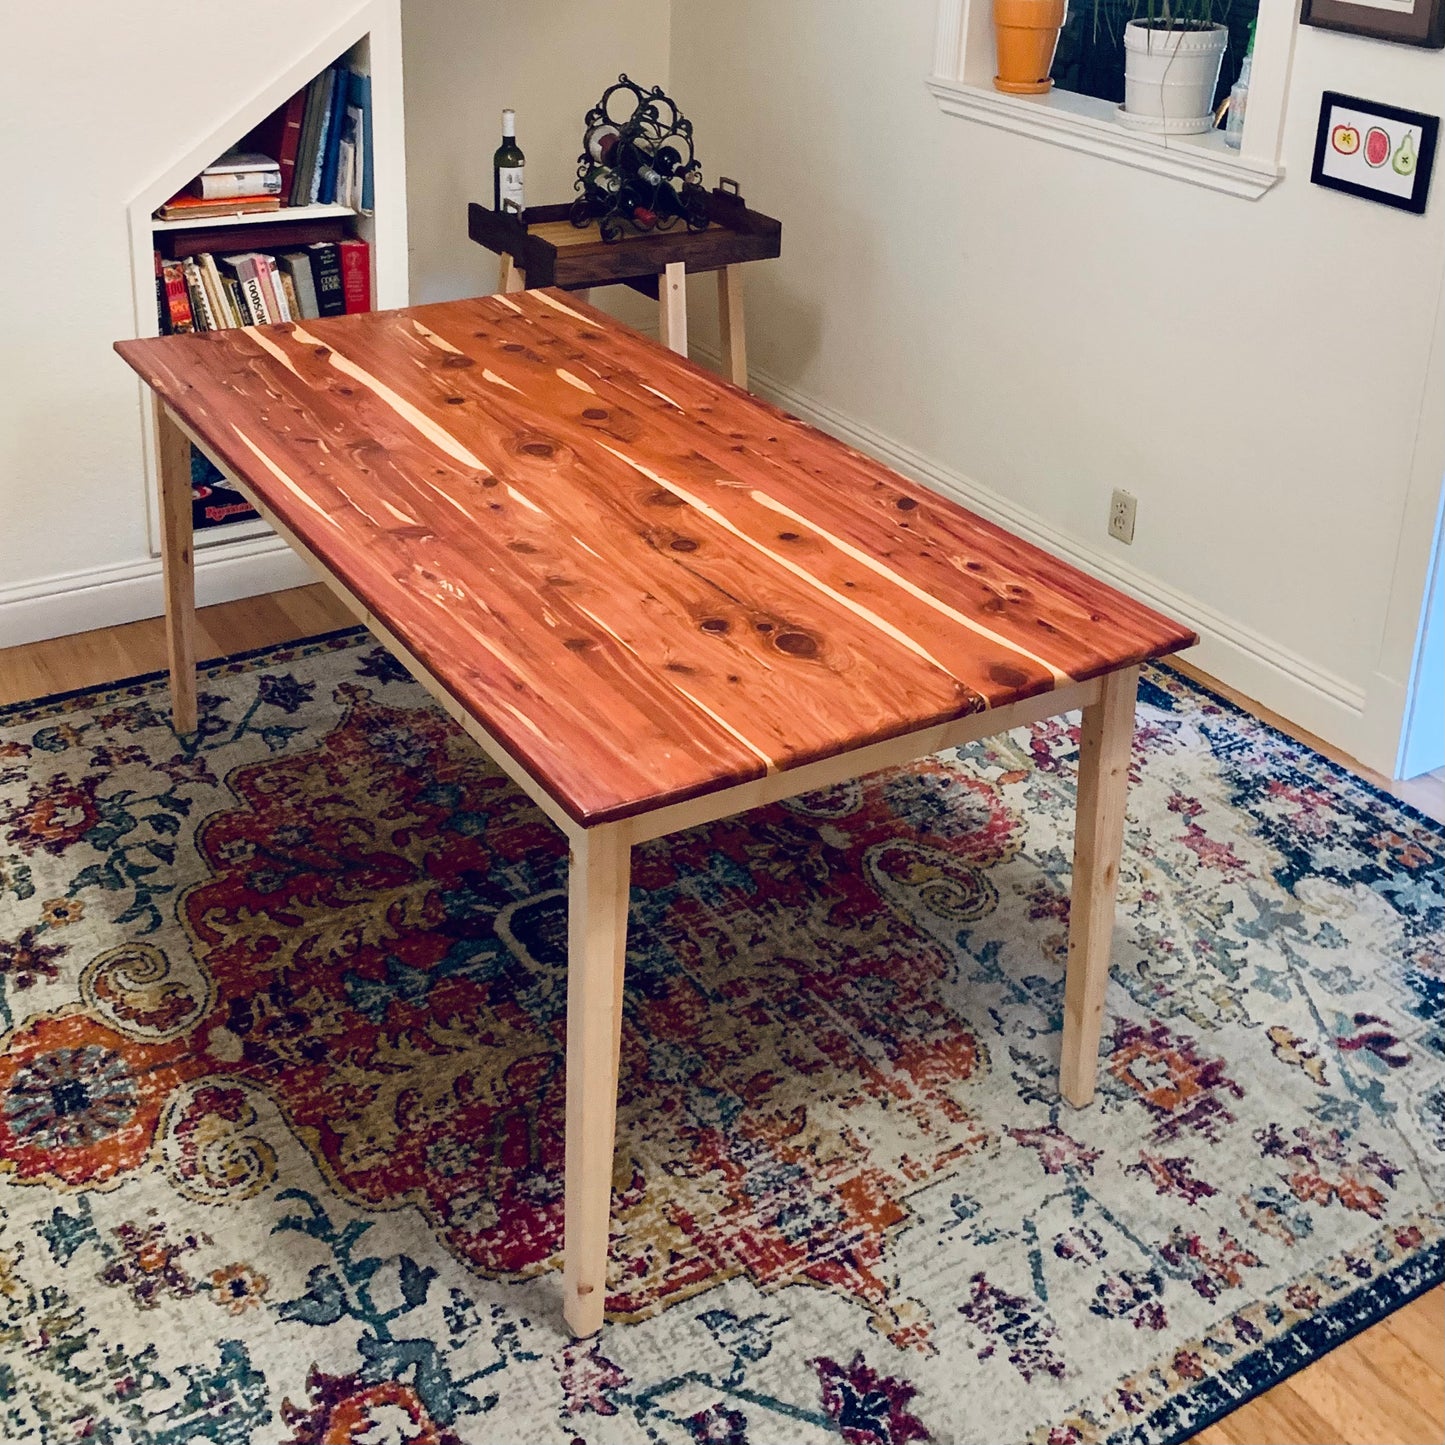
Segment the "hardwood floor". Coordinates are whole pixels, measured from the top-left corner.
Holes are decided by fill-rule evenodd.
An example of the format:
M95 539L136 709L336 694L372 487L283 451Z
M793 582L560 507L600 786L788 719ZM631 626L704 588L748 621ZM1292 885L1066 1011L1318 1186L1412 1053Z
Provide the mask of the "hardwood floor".
M1445 1290L1435 1289L1196 1436L1199 1445L1438 1445L1445 1440ZM151 620L0 651L0 704L93 685L166 667L165 644L160 620ZM198 616L197 647L203 658L256 648L348 625L352 617L319 585L203 609ZM1274 725L1445 823L1445 769L1403 784L1384 779L1258 705L1176 660L1175 665Z

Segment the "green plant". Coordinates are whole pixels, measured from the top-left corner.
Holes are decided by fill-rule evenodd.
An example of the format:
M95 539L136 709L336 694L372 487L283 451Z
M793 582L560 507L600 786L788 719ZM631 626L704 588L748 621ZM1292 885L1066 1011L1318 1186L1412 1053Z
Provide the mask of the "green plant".
M1122 11L1128 11L1126 18L1150 29L1167 30L1206 29L1227 19L1231 0L1123 0L1094 0L1094 18L1096 30L1102 16L1108 24Z

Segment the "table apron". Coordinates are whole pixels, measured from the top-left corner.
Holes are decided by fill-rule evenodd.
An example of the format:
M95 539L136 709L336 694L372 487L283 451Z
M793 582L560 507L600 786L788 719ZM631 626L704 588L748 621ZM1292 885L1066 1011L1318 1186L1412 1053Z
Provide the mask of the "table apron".
M572 842L599 828L618 829L629 847L905 763L1096 703L1101 695L1101 678L1066 684L1041 694L820 759L692 799L667 804L625 819L587 827L573 818L475 717L465 710L396 636L258 499L247 483L211 454L204 441L168 406L171 419L357 618L399 659L414 677L487 754Z

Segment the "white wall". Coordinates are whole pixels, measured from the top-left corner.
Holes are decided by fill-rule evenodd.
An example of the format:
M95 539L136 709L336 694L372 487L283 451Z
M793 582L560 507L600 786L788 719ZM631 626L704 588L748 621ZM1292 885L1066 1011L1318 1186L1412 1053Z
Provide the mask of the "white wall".
M1252 203L942 114L922 84L933 60L935 0L731 0L673 0L671 76L675 95L695 121L705 166L739 177L750 202L785 221L782 260L748 271L750 357L763 389L1070 554L1182 612L1208 634L1200 664L1355 753L1391 767L1370 709L1407 497L1420 448L1445 448L1445 398L1421 398L1445 264L1445 169L1424 219L1368 204L1307 183L1320 91L1326 87L1439 113L1445 96L1445 56L1303 28L1297 38L1284 146L1285 181ZM1114 485L1138 495L1138 531L1132 549L1105 538L1107 500Z
M670 0L553 0L539 5L509 0L403 0L403 27L407 81L407 134L413 301L427 302L495 291L499 261L467 238L467 203L492 203L492 155L498 144L502 107L517 110L519 140L527 157L526 192L530 205L571 201L584 114L621 71L644 86L668 84ZM594 299L636 322L655 325L655 309L634 293L616 287L596 292Z
M133 374L111 351L112 341L137 334L127 221L127 205L204 138L256 101L292 60L319 44L359 10L358 0L252 0L245 21L257 34L286 36L287 51L237 42L237 11L222 5L178 7L162 0L126 0L124 7L91 3L58 18L52 6L9 7L0 62L0 173L6 177L7 223L0 234L0 325L0 645L156 613L160 608L159 570L147 538L139 391ZM202 600L301 578L290 559L255 557L246 563L201 572Z

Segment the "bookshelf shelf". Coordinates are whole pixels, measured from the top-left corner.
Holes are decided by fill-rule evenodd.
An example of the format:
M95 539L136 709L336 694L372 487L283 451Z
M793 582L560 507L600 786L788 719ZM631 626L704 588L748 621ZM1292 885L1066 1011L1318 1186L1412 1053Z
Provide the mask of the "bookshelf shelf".
M172 221L152 220L151 229L156 233L198 229L215 229L323 219L355 217L358 213L348 206L317 204L241 213L236 215L187 218Z

